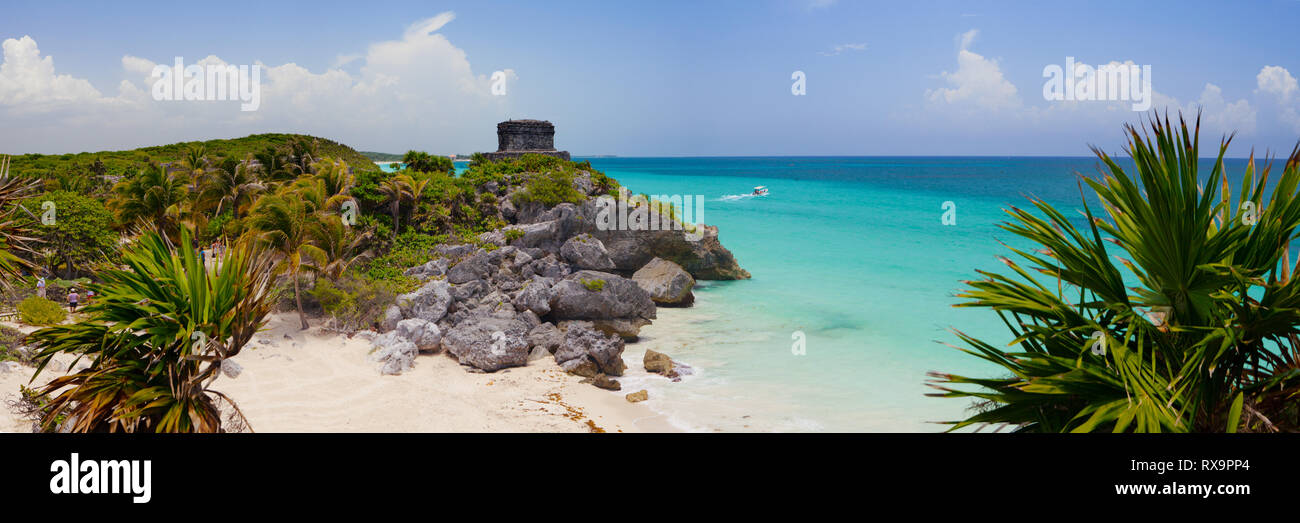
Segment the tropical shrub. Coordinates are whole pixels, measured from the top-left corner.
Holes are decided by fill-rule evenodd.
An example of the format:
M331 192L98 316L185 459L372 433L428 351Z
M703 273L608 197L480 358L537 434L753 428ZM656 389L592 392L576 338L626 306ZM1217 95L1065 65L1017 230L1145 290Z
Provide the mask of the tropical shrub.
M1135 173L1130 173L1100 149L1093 148L1105 168L1102 180L1084 180L1102 204L1098 215L1084 202L1085 221L1082 228L1044 201L1031 200L1042 216L1015 207L1007 211L1012 219L1002 228L1038 246L1032 249L1011 248L1020 261L1002 259L1015 275L979 271L985 278L968 282L961 306L993 309L1009 328L1013 347L981 341L957 330L966 352L1000 367L1002 376L980 378L932 372L936 396L977 399L981 408L966 419L952 422L953 429L990 423L1029 432L1300 431L1297 397L1300 387L1300 267L1291 268L1289 248L1300 225L1300 146L1289 156L1274 187L1269 191L1270 166L1257 171L1253 157L1245 168L1239 192L1231 193L1222 160L1232 137L1221 142L1210 174L1202 181L1199 170L1199 118L1193 132L1181 118L1177 128L1157 116L1143 128L1126 127ZM1132 275L1128 282L1120 265Z
M27 335L20 331L11 327L0 325L0 362L7 361L12 361L27 362L29 357L16 349L23 345Z
M396 282L376 281L350 276L346 276L335 282L328 280L320 280L310 292L311 296L318 301L324 312L334 319L336 327L349 331L370 328L377 324L386 308L393 303L400 290Z
M431 155L427 152L410 150L403 157L402 162L406 168L415 171L425 173L439 172L444 173L454 173L454 163L449 157L438 155Z
M39 326L59 324L66 319L67 314L59 304L48 299L33 295L22 300L16 307L20 321L26 324Z
M401 234L388 252L382 256L372 259L363 265L358 266L358 272L370 281L391 283L401 292L408 292L418 286L418 281L403 275L404 271L408 268L423 264L433 259L434 248L448 241L447 235L430 235L408 231Z
M29 218L31 230L44 240L43 246L53 251L53 257L64 269L61 274L65 278L71 279L94 261L114 257L118 236L114 231L114 217L101 200L66 191L57 191L42 194L24 201L23 205L37 216L41 216L44 202L53 203L54 217L53 223L46 224ZM54 274L54 267L47 267Z
M573 174L563 171L548 172L536 174L527 178L521 191L517 191L513 196L513 203L520 205L530 202L539 202L548 208L562 203L580 204L587 198L573 186Z
M75 432L216 432L222 430L221 402L231 405L236 416L239 408L227 396L211 388L226 359L235 357L263 324L270 305L267 298L274 272L272 257L250 240L237 242L221 257L218 270L203 267L192 248L172 249L160 233L150 230L123 256L126 269L105 270L98 275L102 283L91 285L99 297L85 309L87 321L44 328L28 336L37 349L38 376L56 355L69 354L90 360L90 367L52 380L40 390L48 405L39 415L44 430L56 428L63 418L70 421L65 428ZM189 245L192 233L182 228L179 243Z

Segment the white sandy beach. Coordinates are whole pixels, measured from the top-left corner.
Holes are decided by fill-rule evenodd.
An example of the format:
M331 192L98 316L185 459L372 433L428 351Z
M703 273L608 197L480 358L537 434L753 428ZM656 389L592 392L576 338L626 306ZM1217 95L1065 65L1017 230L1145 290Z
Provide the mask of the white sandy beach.
M360 338L348 338L315 327L299 332L295 314L276 314L235 360L244 368L239 378L220 377L213 387L233 397L256 432L662 432L675 430L666 420L643 404L631 404L623 396L638 389L627 387L616 393L579 383L581 378L562 372L550 358L489 374L469 372L445 354L419 356L414 368L397 377L380 375L375 364L367 359L371 343ZM17 397L19 384L27 385L33 369L24 367L14 372L0 373L0 398L7 400ZM29 432L31 424L0 408L0 432ZM640 368L640 359L625 358L630 368ZM38 385L58 374L47 371L38 379Z

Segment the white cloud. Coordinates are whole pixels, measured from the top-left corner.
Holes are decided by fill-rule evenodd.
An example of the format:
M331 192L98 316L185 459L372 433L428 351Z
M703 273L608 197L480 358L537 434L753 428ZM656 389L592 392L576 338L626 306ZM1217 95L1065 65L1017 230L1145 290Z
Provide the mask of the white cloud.
M1285 68L1278 66L1264 66L1256 77L1258 90L1262 92L1278 96L1282 101L1287 101L1299 90L1296 78Z
M818 53L823 56L833 56L838 55L846 51L864 51L867 47L867 43L848 43L846 44L842 44L834 45L831 51L822 51Z
M42 57L36 42L29 36L24 36L20 39L5 39L2 45L4 61L0 68L0 104L23 111L40 111L87 102L98 102L103 100L103 95L86 80L67 75L56 75L52 56Z
M1006 78L998 63L972 51L979 32L973 30L957 35L958 65L956 71L939 74L947 86L925 90L926 111L911 112L899 117L928 136L976 141L985 136L1034 136L1048 133L1068 139L1078 138L1079 149L1065 152L1086 154L1083 144L1120 137L1119 129L1123 123L1138 123L1148 113L1132 111L1134 100L1083 100L1037 101L1041 84L1032 85L1033 100L1022 100L1017 87ZM1208 82L1194 100L1186 103L1158 91L1150 92L1152 109L1194 116L1198 110L1202 111L1202 137L1214 137L1235 131L1243 135L1257 133L1259 114L1256 104L1246 98L1232 98L1217 85ZM1110 62L1101 66L1135 66L1132 60ZM1162 86L1157 75L1153 86ZM987 147L999 147L994 142Z
M1278 117L1282 122L1290 124L1296 132L1300 133L1300 96L1295 96L1300 90L1297 83L1297 79L1286 69L1280 66L1264 66L1256 77L1257 83L1257 92L1262 93L1270 98L1270 102L1275 103L1278 110Z
M1016 87L1005 78L996 60L991 60L969 50L979 32L973 29L959 36L960 47L957 58L958 66L955 72L942 72L940 77L948 83L950 87L927 90L927 98L934 104L957 106L973 109L1003 109L1019 107L1021 103Z
M49 152L126 147L269 132L300 132L329 138L360 147L386 147L394 151L417 148L438 152L467 152L493 146L491 125L509 112L510 92L518 88L515 72L506 67L507 97L491 96L491 70L476 74L466 53L437 32L456 18L451 11L412 23L395 39L373 43L361 53L340 53L332 67L316 72L293 62L270 66L261 62L260 109L241 113L238 102L200 102L154 101L151 95L155 62L171 66L175 56L143 57L124 55L120 64L127 79L120 82L116 96L105 96L85 79L55 72L52 57L43 57L31 37L4 41L4 61L0 68L0 119L15 123L0 129L0 150ZM185 65L227 64L221 57L183 57ZM481 133L466 133L465 123L485 126ZM341 68L350 64L359 66L350 73Z
M360 53L352 53L350 54L339 54L331 66L331 68L341 68L363 57Z
M1235 102L1229 102L1225 100L1221 88L1208 82L1194 107L1190 106L1183 109L1185 113L1192 114L1198 107L1202 112L1202 125L1206 128L1221 134L1228 133L1234 131L1247 135L1255 133L1257 118L1256 111L1246 99L1240 99Z
M965 50L969 48L978 34L978 29L972 29L959 35L960 45L960 49Z

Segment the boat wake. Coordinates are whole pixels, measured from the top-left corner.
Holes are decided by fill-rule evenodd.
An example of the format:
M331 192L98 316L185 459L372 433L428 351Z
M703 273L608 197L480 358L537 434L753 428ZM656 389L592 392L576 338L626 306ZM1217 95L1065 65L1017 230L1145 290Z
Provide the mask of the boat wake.
M735 201L749 198L767 196L769 192L766 186L757 186L752 193L744 194L725 195L714 201Z

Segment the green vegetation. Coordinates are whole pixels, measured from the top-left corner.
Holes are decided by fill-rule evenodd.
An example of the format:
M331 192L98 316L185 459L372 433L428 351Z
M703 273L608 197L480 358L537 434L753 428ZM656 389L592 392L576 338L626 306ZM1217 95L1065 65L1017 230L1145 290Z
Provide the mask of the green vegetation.
M76 432L216 432L222 430L220 401L228 403L238 414L238 407L221 393L211 388L224 360L235 356L259 329L271 306L268 296L275 273L273 253L260 249L254 241L235 242L220 260L220 270L205 269L192 249L172 249L167 238L156 232L147 232L122 256L127 269L101 271L102 284L92 286L101 297L86 307L87 321L44 328L29 335L38 350L38 375L58 353L70 353L90 361L89 368L51 380L39 394L49 401L39 414L42 428L52 431L63 419L74 420L67 429ZM188 229L181 230L180 243L187 244L191 239Z
M21 322L29 325L42 326L59 324L67 318L67 312L57 303L48 299L37 296L30 296L18 303L16 308Z
M16 329L6 326L0 325L0 362L9 361L27 362L29 358L17 350L23 344L27 335Z
M547 203L581 202L586 196L570 186L575 176L587 170L594 184L616 187L617 183L581 164L540 155L493 163L480 156L464 175L458 177L449 158L411 150L401 158L406 167L397 173L384 172L356 151L330 141L299 135L257 135L239 139L184 143L126 151L56 156L29 155L14 157L13 172L22 177L0 188L0 209L15 218L11 221L0 220L0 243L0 266L8 261L11 282L27 268L68 280L66 286L49 279L49 297L58 300L71 281L120 267L122 251L142 234L155 232L171 250L207 252L247 240L273 253L279 278L271 290L274 299L284 295L306 329L308 311L318 304L343 324L360 325L366 321L337 314L349 303L368 303L377 298L362 291L367 286L385 289L376 296L409 291L420 283L402 274L406 268L430 261L439 243L464 242L495 250L498 245L480 243L479 235L506 225L499 209L499 195L515 193L523 200ZM48 226L38 221L43 202L54 202L58 219ZM28 295L35 281L26 276L21 286ZM10 304L27 295L11 291L6 297ZM516 240L522 233L514 230L506 238Z
M19 202L34 192L40 182L15 178L0 178L0 283L7 287L11 281L21 276L28 269L34 266L32 259L37 255L31 245L36 241L25 218L29 216Z
M606 283L606 281L602 279L595 279L591 280L583 279L579 282L589 291L594 292L598 292L602 291Z
M581 204L587 197L574 188L572 174L561 171L554 171L532 176L525 181L523 190L514 194L513 201L516 205L532 202L537 202L549 207L563 203Z
M1300 265L1291 268L1288 248L1300 226L1300 146L1287 159L1273 191L1266 190L1270 167L1257 171L1252 157L1236 196L1230 190L1222 160L1231 138L1219 145L1217 161L1203 185L1198 171L1199 121L1192 132L1182 120L1177 128L1156 118L1145 129L1127 128L1129 150L1137 171L1132 175L1101 150L1094 149L1106 169L1103 180L1086 179L1105 211L1095 216L1085 200L1086 229L1079 230L1072 218L1040 200L1031 200L1042 216L1013 207L1004 229L1037 245L1032 249L1012 249L1021 261L1002 259L1016 276L979 271L986 278L969 282L961 306L993 309L1010 329L1014 349L956 332L969 347L961 350L1001 367L1002 375L985 379L933 372L936 396L978 399L979 412L953 424L953 429L982 424L1006 425L1025 432L1103 431L1126 432L1292 432L1300 430L1300 330ZM1119 261L1137 280L1125 282Z
M426 263L433 258L433 249L438 245L446 242L448 238L444 235L430 235L409 231L402 234L387 253L359 267L359 272L369 280L375 282L385 282L392 285L399 294L415 289L418 282L402 274L407 268Z
M259 242L279 255L280 266L287 271L294 291L294 297L302 329L310 328L302 305L301 274L310 261L323 259L326 255L316 244L315 240L320 230L323 207L323 202L309 197L311 191L285 188L278 192L259 199L250 216L251 227L256 231Z
M223 157L243 159L249 155L263 153L268 149L288 151L296 145L310 147L318 157L338 158L346 162L356 171L378 169L367 157L346 146L327 139L295 134L259 134L235 139L222 139L199 142L186 142L121 151L108 151L55 155L29 154L13 156L9 175L24 178L46 178L52 173L63 172L83 181L77 183L94 183L95 178L101 176L120 176L134 171L147 164L181 162L190 151L201 147L209 158ZM64 189L77 191L77 187Z
M438 173L454 174L455 169L452 161L449 157L431 155L425 152L411 150L406 153L401 160L406 169L423 173Z
M116 244L119 236L114 232L114 216L100 200L63 190L40 194L24 201L23 206L39 217L47 201L53 204L53 223L45 224L29 216L27 225L35 236L44 240L40 246L41 258L49 260L42 264L48 271L70 279L83 272L95 261L116 259Z
M221 430L226 405L240 418L237 405L211 387L224 361L240 352L281 297L291 296L303 328L307 327L304 299L312 300L343 329L371 327L397 294L414 289L419 282L402 274L406 268L430 261L441 243L478 242L480 234L503 226L497 196L521 191L530 202L580 202L585 196L567 185L587 166L536 155L496 164L479 159L463 176L456 176L448 159L413 151L402 157L407 166L398 173L385 173L363 156L335 142L297 135L257 135L239 139L184 143L129 151L13 157L12 176L0 183L0 282L22 284L4 291L6 304L16 302L22 321L47 326L30 335L39 375L57 354L68 353L91 363L89 368L56 378L38 390L26 389L18 405L47 431L60 428L77 432L213 432ZM47 279L47 295L57 300L72 286L94 290L98 296L81 311L85 321L62 324L67 315L57 302L33 296L35 273L63 276ZM15 359L21 332L0 329L0 359ZM39 217L45 201L54 202L56 221L43 224ZM602 174L591 171L593 184L616 184ZM583 283L599 292L603 280Z
M401 162L404 154L392 153L388 153L368 151L360 151L358 153L375 162Z
M507 244L512 243L516 240L522 238L525 234L524 230L517 229L508 229L503 232L504 238Z
M428 178L417 181L407 174L398 174L380 184L379 193L388 204L392 219L392 234L395 241L400 228L401 209L403 205L414 206L423 195L425 187L429 182Z
M336 327L349 330L371 328L375 326L386 308L393 303L397 295L408 290L399 288L396 283L385 280L370 280L362 277L348 276L335 282L328 280L319 280L310 294L321 306L324 311L335 321Z

